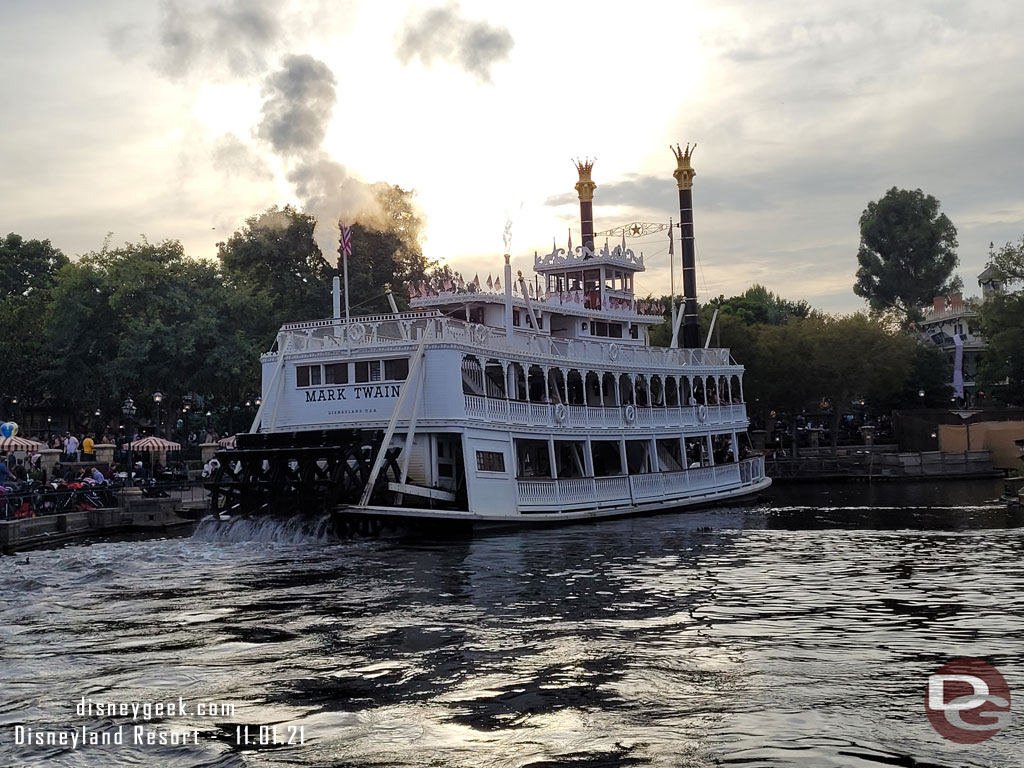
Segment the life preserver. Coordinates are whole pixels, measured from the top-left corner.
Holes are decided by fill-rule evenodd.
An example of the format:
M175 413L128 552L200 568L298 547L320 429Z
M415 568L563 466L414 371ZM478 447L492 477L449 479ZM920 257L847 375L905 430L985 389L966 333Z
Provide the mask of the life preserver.
M625 409L624 414L626 422L630 424L635 423L637 414L636 411L636 407L632 404L628 404Z
M617 344L611 344L608 349L608 354L609 360L613 362L618 360L619 354L619 348Z
M706 405L701 404L697 410L698 421L702 424L706 422L708 414L708 410Z
M348 337L351 342L359 343L365 339L365 328L363 324L359 323L355 323L348 326Z
M565 405L561 403L557 403L554 408L554 417L557 423L561 424L565 421L567 414L567 410Z
M489 329L483 325L476 325L473 330L473 339L475 343L482 344L486 342L489 336Z

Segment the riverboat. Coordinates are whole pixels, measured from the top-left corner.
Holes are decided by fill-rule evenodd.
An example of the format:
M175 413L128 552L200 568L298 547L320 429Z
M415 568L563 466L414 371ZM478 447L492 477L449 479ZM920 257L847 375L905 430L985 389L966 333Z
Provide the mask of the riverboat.
M637 299L634 278L645 269L644 258L626 246L625 232L616 247L594 248L592 162L578 162L582 244L534 256L534 278L513 277L508 254L498 280L420 285L408 311L388 314L346 317L341 314L336 278L334 318L283 325L271 350L262 357L262 399L250 432L239 436L236 447L221 454L221 468L211 484L214 511L233 513L329 511L350 520L437 519L487 523L545 523L636 514L718 502L754 494L770 486L762 456L747 451L743 367L731 358L729 350L699 345L693 234L691 149L675 147L684 302L672 327L670 347L651 346L650 327L665 321L663 307Z

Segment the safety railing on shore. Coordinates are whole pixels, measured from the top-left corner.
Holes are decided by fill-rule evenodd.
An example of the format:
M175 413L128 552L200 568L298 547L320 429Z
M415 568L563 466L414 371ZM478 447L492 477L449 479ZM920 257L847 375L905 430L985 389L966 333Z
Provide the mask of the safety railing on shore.
M129 499L167 499L183 504L197 504L208 500L209 495L201 481L176 480L172 481L158 481L129 486L107 484L85 484L70 486L54 486L50 484L22 484L7 486L0 493L0 521L5 521L98 509L127 508Z

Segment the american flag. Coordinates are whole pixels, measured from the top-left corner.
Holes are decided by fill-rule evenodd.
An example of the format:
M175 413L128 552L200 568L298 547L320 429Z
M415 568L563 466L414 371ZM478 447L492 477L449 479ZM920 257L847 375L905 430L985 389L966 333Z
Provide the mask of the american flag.
M352 252L351 237L351 228L339 222L340 236L340 242L339 253L344 256L350 256Z

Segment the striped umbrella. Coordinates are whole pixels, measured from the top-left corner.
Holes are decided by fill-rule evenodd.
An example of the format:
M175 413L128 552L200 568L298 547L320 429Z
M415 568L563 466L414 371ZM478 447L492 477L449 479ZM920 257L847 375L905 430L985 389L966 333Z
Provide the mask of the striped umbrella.
M224 448L228 449L232 449L236 447L237 437L233 435L221 439L217 441L218 445Z
M43 443L37 441L15 436L7 438L0 438L0 451L25 451L27 452L40 450L44 447Z
M180 443L167 440L154 436L147 436L131 443L130 446L133 451L156 452L177 451L181 449ZM129 444L125 443L122 447L125 451L129 448Z

